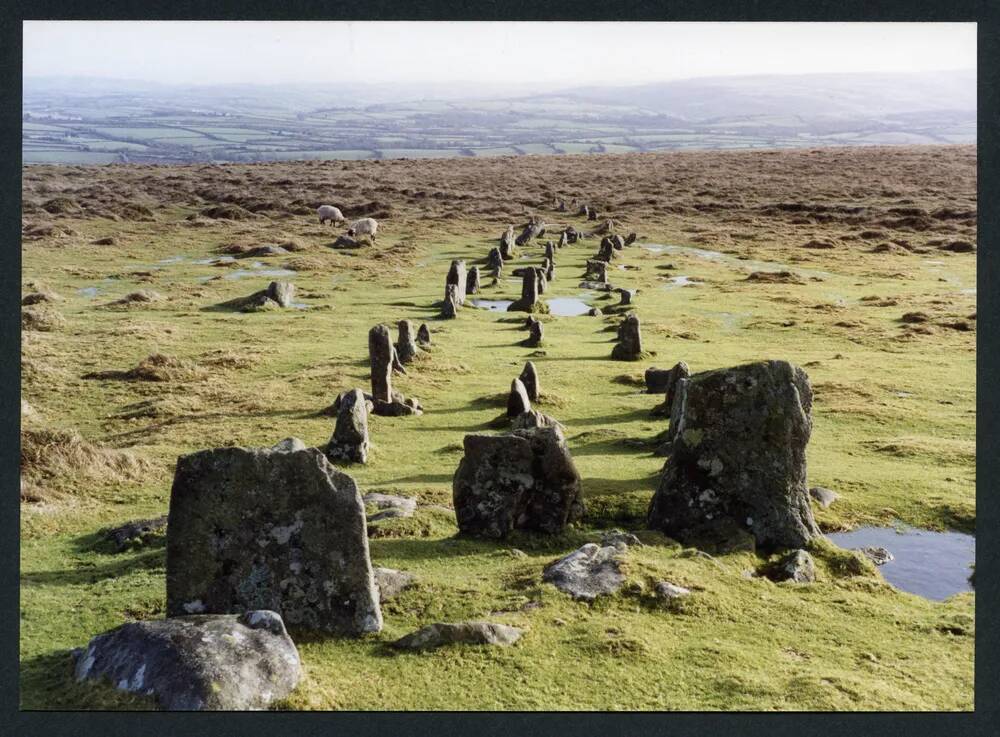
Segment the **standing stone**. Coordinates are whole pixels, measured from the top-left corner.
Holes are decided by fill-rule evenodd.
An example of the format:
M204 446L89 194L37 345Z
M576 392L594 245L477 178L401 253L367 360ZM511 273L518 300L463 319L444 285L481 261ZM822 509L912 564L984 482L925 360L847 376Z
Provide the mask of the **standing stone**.
M538 402L540 394L540 384L536 368L532 361L527 361L519 377L526 390L528 398L533 402Z
M615 251L611 242L606 237L601 243L598 254L595 256L595 260L610 262L615 258Z
M287 282L279 282L275 281L270 283L265 291L267 297L275 302L285 309L294 301L295 287L293 283Z
M478 266L474 266L469 270L466 288L466 294L478 294L481 288L480 279L480 270Z
M422 323L418 329L416 339L418 344L422 346L427 346L432 344L430 331L426 323Z
M395 345L392 345L392 372L406 375L406 371Z
M590 221L596 221L598 218L598 214L595 208L589 208L587 214L587 219Z
M541 312L547 312L547 306L539 298L539 274L534 268L524 269L522 276L522 289L521 298L508 306L508 311Z
M632 290L621 288L615 290L619 295L619 306L628 306L632 305L635 296L638 290L632 289Z
M547 282L552 282L554 279L554 261L550 259L544 259L545 268L545 272L544 274Z
M502 260L510 260L514 258L513 250L515 243L514 229L513 225L509 225L507 229L502 235L500 239L499 250Z
M544 257L550 261L550 262L554 262L555 252L554 243L550 240L546 242L544 250Z
M498 269L502 269L504 259L503 258L499 248L495 247L489 251L487 259L487 266L495 272Z
M381 630L382 621L369 553L364 506L354 480L331 465L319 448L283 449L225 447L198 452L178 458L171 495L168 524L166 566L168 617L199 613L228 614L266 608L278 612L287 624L342 634L359 634Z
M618 328L618 342L613 349L612 358L616 360L637 360L642 357L643 351L639 317L635 313L627 315Z
M690 371L688 365L682 361L676 364L670 369L663 369L652 367L646 369L644 376L648 394L666 393L665 403L668 407L672 399L672 392L679 378L686 378L690 376Z
M631 245L635 242L637 238L637 234L634 232L630 232L624 241L624 245L627 246Z
M579 216L583 216L589 219L590 213L591 208L587 205L582 205L576 214Z
M363 464L367 462L369 447L368 416L367 402L361 389L354 389L347 392L339 398L339 407L334 432L326 448L326 456L332 462L346 461Z
M572 226L569 226L564 232L566 236L566 240L568 244L575 244L580 237L579 232L575 230Z
M76 657L74 674L77 681L106 679L120 691L152 696L160 709L171 711L195 711L210 710L237 711L266 709L272 701L286 697L302 678L300 657L278 613L266 610L252 610L239 615L207 615L177 616L166 619L129 622L94 638Z
M523 413L530 411L531 407L530 400L525 386L520 379L514 379L512 382L507 404L507 418L513 418Z
M534 321L529 327L529 335L523 344L527 347L537 347L542 344L544 331L543 324L538 321Z
M445 299L443 303L441 317L450 319L457 317L457 313L459 309L459 303L457 293L458 286L454 284L449 284L446 286Z
M371 372L372 394L375 401L388 403L392 401L392 385L391 380L394 351L388 328L384 325L380 324L370 329L368 343Z
M524 228L521 234L514 241L516 245L520 246L524 245L534 238L541 237L545 232L545 226L543 222L536 220L533 218Z
M669 449L680 427L686 404L687 392L689 381L689 377L679 377L673 388L672 396L668 405L670 417L666 440L666 454L669 454Z
M557 246L560 249L568 245L567 235L566 231L561 231Z
M555 426L516 430L507 435L466 435L464 441L465 454L456 471L453 483L453 498L458 526L462 533L504 539L514 528L540 531L549 534L560 534L567 524L579 519L583 513L581 481L561 432Z
M546 277L546 273L545 268L535 267L533 269L536 276L538 293L541 294L547 291L548 281Z
M820 533L813 519L806 482L806 448L811 432L812 391L805 371L785 361L766 361L701 373L683 381L674 402L680 415L662 477L648 512L648 525L684 542L726 539L749 531L759 545L798 548Z
M467 293L467 276L465 262L464 260L453 260L446 278L446 300L447 298L447 285L455 285L456 289L456 300L459 307L464 305L465 296Z
M624 239L619 235L615 234L608 237L612 245L615 250L623 250L625 243Z
M587 260L587 271L584 277L592 279L599 283L608 284L608 262L603 260Z
M413 323L408 320L402 320L398 322L398 341L396 345L396 351L400 362L404 364L410 363L419 352L415 337Z

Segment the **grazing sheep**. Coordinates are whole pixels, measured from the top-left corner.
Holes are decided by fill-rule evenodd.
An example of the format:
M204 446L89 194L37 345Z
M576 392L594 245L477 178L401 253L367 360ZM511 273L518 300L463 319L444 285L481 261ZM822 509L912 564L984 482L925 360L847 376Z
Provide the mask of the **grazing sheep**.
M364 218L354 222L348 231L348 235L352 238L363 235L369 235L373 243L375 241L378 228L378 222L372 218Z
M345 218L341 211L336 207L329 205L321 205L317 210L317 214L322 225L328 220L332 223L335 224L345 221Z

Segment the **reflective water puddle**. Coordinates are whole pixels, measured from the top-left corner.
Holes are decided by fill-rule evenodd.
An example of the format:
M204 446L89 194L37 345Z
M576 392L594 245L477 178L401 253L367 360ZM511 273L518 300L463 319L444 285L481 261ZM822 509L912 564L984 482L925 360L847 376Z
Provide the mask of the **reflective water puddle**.
M591 306L580 298L570 297L557 297L546 300L551 314L559 316L577 316L586 314L590 311Z

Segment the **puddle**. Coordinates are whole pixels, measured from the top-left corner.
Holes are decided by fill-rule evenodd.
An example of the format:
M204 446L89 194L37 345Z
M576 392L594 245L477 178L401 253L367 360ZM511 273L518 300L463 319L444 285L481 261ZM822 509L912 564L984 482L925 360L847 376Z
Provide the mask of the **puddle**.
M170 257L158 261L157 264L169 264L180 263L188 259L186 257L181 255L178 255Z
M85 287L77 290L79 295L91 298L96 298L100 291L100 287Z
M231 263L236 260L234 256L228 255L217 257L211 257L194 261L195 264L204 265L212 265L218 263Z
M687 305L686 310L698 315L710 317L719 320L721 329L726 332L732 332L738 330L746 319L753 315L748 312L735 313L733 312L705 309L691 305Z
M310 305L304 303L298 302L292 302L288 304L290 308L301 310L309 309Z
M975 536L957 532L936 532L906 528L863 527L850 532L830 533L826 538L843 548L859 548L869 546L882 546L894 556L893 560L879 567L884 578L897 588L934 600L942 600L957 593L974 590L967 578L972 572L971 566L975 561Z
M827 277L834 276L831 272L816 270L778 262L743 259L736 256L716 251L693 247L659 244L645 244L641 247L655 253L672 253L692 256L699 258L716 262L721 262L743 271L792 271L801 275Z
M560 316L577 316L586 314L590 311L591 306L580 298L570 297L557 297L546 300L550 310L550 314Z
M224 279L239 279L247 277L258 277L265 276L274 277L291 276L297 273L292 270L282 269L278 268L274 269L262 269L256 268L254 269L239 269L228 273L224 275Z
M512 300L499 300L473 299L469 301L475 307L492 311L506 312L508 308L513 302Z
M670 278L663 288L670 289L692 285L696 285L696 282L691 281L690 277L685 275L678 275Z

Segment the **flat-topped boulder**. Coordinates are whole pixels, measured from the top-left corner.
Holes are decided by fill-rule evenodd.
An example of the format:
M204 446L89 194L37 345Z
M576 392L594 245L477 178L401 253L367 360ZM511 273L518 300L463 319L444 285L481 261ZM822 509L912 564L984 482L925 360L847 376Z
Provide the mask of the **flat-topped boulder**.
M153 697L161 709L190 711L211 710L259 710L288 695L301 679L302 671L299 655L278 613L266 610L252 610L239 615L202 615L178 616L167 619L130 622L92 639L87 647L76 655L74 673L76 680L107 680L119 690Z
M514 529L525 529L558 535L568 524L582 517L583 509L580 477L559 428L543 427L516 431L502 435L465 435L464 454L453 479L453 497L458 526L463 533L497 539L504 538Z
M288 625L350 635L380 631L382 620L369 555L364 506L355 481L331 465L321 450L287 444L268 448L225 447L197 452L178 458L171 494L167 539L166 577L167 616L239 613L256 609L277 611Z
M592 601L599 596L613 594L621 588L625 581L625 576L622 570L622 556L628 546L618 545L600 546L594 543L587 543L577 550L550 564L544 569L542 579L578 600Z
M670 455L649 508L648 525L686 543L712 542L733 536L735 532L749 532L760 546L798 548L819 534L809 503L805 451L811 432L812 391L805 371L785 361L763 361L735 367L700 373L680 382L672 413Z

